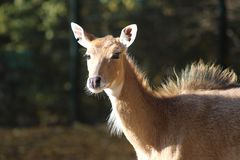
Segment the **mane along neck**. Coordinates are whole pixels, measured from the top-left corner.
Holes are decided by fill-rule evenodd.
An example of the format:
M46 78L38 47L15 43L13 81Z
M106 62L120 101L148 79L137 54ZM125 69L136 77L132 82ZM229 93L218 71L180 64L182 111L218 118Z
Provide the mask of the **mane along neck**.
M124 63L125 69L125 80L129 78L136 81L134 81L138 86L138 87L141 91L142 92L149 94L153 96L156 94L150 86L148 80L145 75L138 67L135 63L134 60L127 55L123 58L125 58L125 65Z

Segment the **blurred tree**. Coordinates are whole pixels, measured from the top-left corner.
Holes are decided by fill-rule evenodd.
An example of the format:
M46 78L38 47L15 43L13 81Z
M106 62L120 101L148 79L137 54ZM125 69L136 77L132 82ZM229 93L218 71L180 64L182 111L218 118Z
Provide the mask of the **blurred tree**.
M219 54L218 59L219 63L220 63L225 67L227 67L228 61L228 44L227 29L228 25L227 24L227 12L225 0L219 0Z
M80 102L81 96L79 99L79 76L80 72L79 68L80 66L79 62L78 45L76 42L76 39L71 34L70 39L70 77L71 91L70 96L69 115L70 123L72 123L77 120L77 116L76 113L78 106L80 109L81 105ZM69 16L70 22L79 22L80 17L79 19L78 11L81 6L77 0L70 0L69 3L70 11Z
M13 126L64 124L68 123L70 111L69 106L69 95L71 87L71 83L69 77L70 63L69 48L69 37L73 35L70 29L69 19L70 13L69 8L69 1L65 0L61 1L53 0L16 0L12 1L0 1L0 104L0 125L11 125ZM91 1L85 0L81 0L81 10L78 11L78 16L82 18L80 24L88 32L95 33L99 37L111 33L115 36L119 36L121 29L128 24L133 23L138 23L138 36L134 45L129 48L129 53L133 55L141 66L149 76L154 85L156 85L163 81L164 77L172 75L172 67L175 66L177 71L187 64L200 58L206 61L215 61L219 54L218 48L219 36L218 32L219 8L219 1L215 0L203 0L198 2L186 0L179 1L175 0L97 0ZM80 67L84 71L80 75L79 82L82 86L79 94L83 104L76 109L76 117L82 121L90 123L105 121L110 108L107 100L99 100L83 93L87 75L86 70L86 62L82 60L81 56L84 49L80 48L80 56L75 59L80 62ZM228 7L228 27L225 34L228 38L228 62L239 74L240 54L240 0L231 0L225 2Z
M1 17L0 32L1 46L0 44L1 58L5 55L7 55L7 57L22 57L22 53L27 52L31 53L29 60L32 64L32 68L27 68L28 72L25 70L21 71L21 68L9 66L10 61L14 61L13 58L5 58L4 62L7 64L5 74L3 78L5 83L3 85L11 94L3 91L4 97L8 97L8 100L1 98L1 101L7 101L6 105L2 105L1 108L5 107L6 112L9 112L8 118L9 120L2 121L1 125L9 125L10 121L12 121L11 125L29 125L41 123L53 123L64 122L66 118L65 114L66 110L65 105L67 104L66 91L63 84L68 81L67 76L67 66L68 62L66 62L67 57L66 50L68 46L65 41L68 34L65 29L67 24L65 22L67 18L67 12L64 1L31 1L15 0L17 1L3 3L0 7ZM23 118L27 119L20 123L19 119ZM17 58L14 63L19 63ZM20 112L26 113L23 116ZM6 115L4 111L0 113ZM22 81L26 81L25 85Z

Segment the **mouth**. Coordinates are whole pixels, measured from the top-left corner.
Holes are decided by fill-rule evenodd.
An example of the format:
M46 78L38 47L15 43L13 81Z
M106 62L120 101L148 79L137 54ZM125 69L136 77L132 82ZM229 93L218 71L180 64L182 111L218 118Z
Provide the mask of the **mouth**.
M92 93L97 94L103 92L103 90L106 88L104 87L92 88L87 85L88 90Z

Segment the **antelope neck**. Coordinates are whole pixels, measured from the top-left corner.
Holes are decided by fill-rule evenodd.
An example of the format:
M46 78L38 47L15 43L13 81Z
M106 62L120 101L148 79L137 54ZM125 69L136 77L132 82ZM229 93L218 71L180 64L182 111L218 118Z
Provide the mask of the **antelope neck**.
M117 92L112 90L105 90L109 97L112 104L112 115L116 117L112 118L115 119L114 126L117 131L122 130L127 138L133 145L134 147L141 146L140 148L146 150L143 144L151 145L156 141L154 136L150 136L157 131L153 130L148 130L148 128L157 128L155 127L149 127L156 124L154 117L158 117L155 109L154 108L157 99L145 88L150 87L143 83L144 79L139 78L139 74L134 67L136 67L126 56L124 59L124 79L123 83L119 87ZM113 95L118 92L118 97ZM150 118L149 115L154 115Z

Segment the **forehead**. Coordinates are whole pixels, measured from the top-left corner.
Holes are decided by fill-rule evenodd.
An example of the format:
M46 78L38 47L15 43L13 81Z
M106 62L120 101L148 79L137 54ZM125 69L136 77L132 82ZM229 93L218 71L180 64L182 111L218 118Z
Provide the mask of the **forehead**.
M94 48L97 48L108 49L108 48L120 46L120 43L118 38L113 38L115 37L109 35L101 38L98 38L92 41L91 43Z

